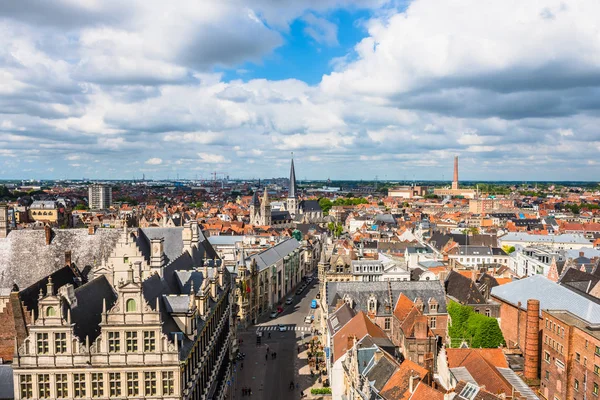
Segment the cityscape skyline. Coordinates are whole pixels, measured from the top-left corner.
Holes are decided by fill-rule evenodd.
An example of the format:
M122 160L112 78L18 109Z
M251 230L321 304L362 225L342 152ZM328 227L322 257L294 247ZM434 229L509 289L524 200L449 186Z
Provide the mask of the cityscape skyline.
M551 0L534 4L511 1L490 5L472 0L442 5L432 1L334 0L317 2L291 2L275 6L270 2L193 2L171 5L146 2L124 6L111 2L77 4L60 2L37 7L24 2L0 7L3 30L0 58L1 87L0 114L0 178L62 178L126 179L144 174L160 179L187 174L190 178L216 171L243 178L284 175L291 150L296 154L301 179L427 179L450 180L452 157L460 155L464 180L593 180L599 171L596 156L600 143L598 127L600 52L595 35L600 4L584 0L576 8ZM157 13L168 13L172 18L157 18Z

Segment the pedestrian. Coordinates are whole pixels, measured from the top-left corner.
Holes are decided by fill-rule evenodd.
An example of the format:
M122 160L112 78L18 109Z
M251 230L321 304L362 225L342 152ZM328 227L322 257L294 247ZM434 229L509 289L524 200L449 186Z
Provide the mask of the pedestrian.
M265 359L267 362L268 358L268 354L265 354Z
M270 340L271 336L271 332L268 333L268 337Z

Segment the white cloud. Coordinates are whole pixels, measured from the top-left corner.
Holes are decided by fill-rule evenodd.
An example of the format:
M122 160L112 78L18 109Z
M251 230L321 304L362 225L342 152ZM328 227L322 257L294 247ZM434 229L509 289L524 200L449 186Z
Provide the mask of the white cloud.
M330 46L338 45L337 32L337 25L323 18L317 16L312 13L308 13L302 18L306 25L304 32L318 43Z
M163 163L163 160L160 158L151 158L147 160L146 161L145 163L149 165L159 165Z
M197 153L198 158L199 156L199 161L203 163L229 163L230 161L226 159L223 155L218 154L204 153Z

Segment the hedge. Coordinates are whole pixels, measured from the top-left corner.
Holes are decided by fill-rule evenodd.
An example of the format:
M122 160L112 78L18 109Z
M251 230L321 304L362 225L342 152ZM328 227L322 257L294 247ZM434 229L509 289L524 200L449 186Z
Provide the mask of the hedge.
M505 344L503 336L497 321L495 318L487 317L481 314L475 313L470 307L461 305L452 301L448 305L448 312L451 318L451 323L448 332L454 346L458 346L462 340L470 341L470 347L475 348L495 348Z
M331 388L327 387L325 388L312 388L311 390L311 394L315 395L322 394L331 394Z

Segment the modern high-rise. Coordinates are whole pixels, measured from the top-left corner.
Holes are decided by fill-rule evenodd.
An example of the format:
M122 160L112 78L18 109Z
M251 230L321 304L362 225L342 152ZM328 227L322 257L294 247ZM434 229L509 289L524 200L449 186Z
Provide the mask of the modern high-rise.
M89 208L101 210L102 209L108 209L112 204L112 187L108 185L94 184L89 187Z

